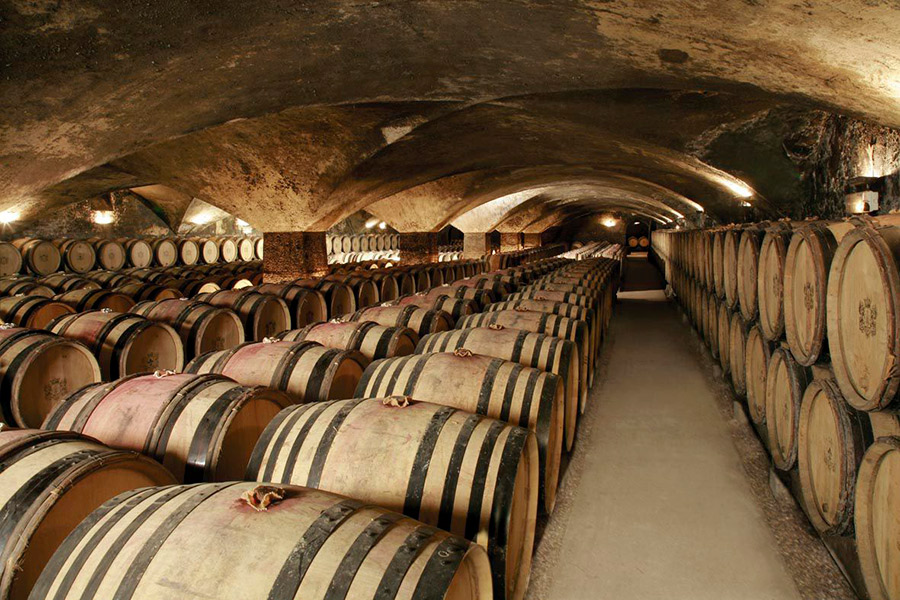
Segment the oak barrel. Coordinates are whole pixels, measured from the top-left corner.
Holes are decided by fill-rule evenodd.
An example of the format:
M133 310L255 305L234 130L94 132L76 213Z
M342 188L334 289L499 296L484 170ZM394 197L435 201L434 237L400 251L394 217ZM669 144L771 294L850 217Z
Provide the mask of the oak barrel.
M717 332L718 336L717 345L719 357L719 362L724 375L730 374L731 364L731 318L732 314L727 307L725 303L717 300L718 305L717 314Z
M4 277L17 274L21 272L23 263L21 252L16 246L8 242L0 242L0 276Z
M370 279L351 275L338 275L336 274L325 277L325 281L334 281L342 283L348 286L353 290L356 301L356 307L363 308L375 305L380 302L379 288L376 282Z
M739 304L738 281L738 264L739 248L741 233L740 229L733 228L725 231L723 242L723 284L725 292L726 303L731 310L736 310Z
M239 240L237 246L239 259L246 262L254 260L255 256L254 249L254 242L251 238L245 237Z
M247 482L233 482L150 488L127 492L101 506L68 537L50 561L35 589L33 599L73 597L89 586L95 600L129 597L133 600L237 598L256 600L391 598L397 600L490 600L492 585L490 564L483 547L374 505L318 490L283 485L273 486Z
M214 241L217 243L219 251L219 256L222 261L228 263L234 262L237 258L237 245L233 239L227 238L214 238Z
M23 262L29 271L34 274L40 276L48 275L59 270L62 258L58 248L50 241L39 239L20 239L12 242L18 249L21 253Z
M122 241L126 251L127 261L130 266L137 268L147 268L153 261L153 248L147 241L140 239L130 239Z
M442 311L428 310L413 306L379 306L362 309L344 317L343 320L352 322L365 321L372 321L384 326L393 327L393 326L408 327L417 333L420 337L432 333L449 330L453 327L453 320L450 315Z
M100 289L76 289L53 296L55 301L62 302L72 307L77 312L106 308L118 312L127 312L136 304L130 296L116 292Z
M71 393L88 384L100 381L101 373L96 359L87 347L76 341L63 338L43 331L16 327L0 326L0 379L4 383L0 388L0 413L4 422L24 427L39 427L49 412Z
M93 280L79 275L68 274L63 272L59 272L54 274L43 277L38 280L41 284L54 290L58 293L79 289L101 289L100 284Z
M738 311L731 314L729 332L729 352L730 366L729 370L733 388L738 396L743 397L747 394L746 365L746 350L749 327ZM723 306L727 307L727 303L723 302Z
M25 295L51 297L57 293L52 289L29 276L9 276L0 278L0 295L10 296Z
M43 424L43 429L75 431L92 437L111 447L139 452L162 463L180 482L225 481L243 479L253 448L268 423L292 401L285 393L262 387L244 387L222 375L171 374L167 375L141 374L120 379L110 383L100 383L81 389L56 407Z
M788 250L792 236L791 226L785 223L778 223L766 230L760 248L759 263L757 280L759 321L762 333L769 341L776 341L782 338L785 329L784 302L785 270Z
M178 260L185 265L193 265L197 264L200 258L200 249L199 245L195 240L189 239L182 239L177 242L178 254Z
M90 240L94 247L98 266L103 269L111 271L117 271L122 269L125 265L127 261L127 253L125 247L119 242L115 240L103 239L95 239Z
M54 551L61 546L67 535L98 506L121 493L140 487L172 484L176 481L163 467L151 460L131 452L110 449L91 439L69 432L54 432L29 429L5 429L0 432L0 510L3 516L0 552L3 568L0 572L0 598L7 600L26 600ZM30 597L45 597L39 591Z
M478 306L474 301L445 295L430 296L423 292L399 298L394 304L398 306L416 306L427 310L440 311L449 314L453 323L461 317L481 312Z
M219 248L215 241L208 239L198 240L200 252L199 257L199 262L205 264L214 264L218 262L219 258Z
M99 363L104 380L113 380L129 374L159 370L181 371L184 361L184 351L182 343L176 331L167 325L155 322L130 313L119 313L103 309L62 316L47 324L47 329L56 334L80 341L90 348Z
M808 383L808 376L805 369L795 361L789 351L783 347L778 347L772 352L766 378L766 393L765 418L768 434L770 454L776 467L785 471L790 470L796 463L798 447L798 431L800 410L804 392Z
M62 262L67 270L78 273L84 273L94 269L96 262L96 253L94 247L89 241L85 240L65 239L67 240L57 240L57 244L62 258Z
M416 400L449 406L472 413L483 415L526 428L536 433L539 451L541 478L541 504L550 512L555 503L564 433L564 394L562 380L555 375L498 358L477 355L462 349L452 353L434 353L374 361L365 371L356 390L356 397L371 397L408 396Z
M283 341L309 341L316 342L326 347L344 350L354 350L359 352L369 360L375 360L413 354L420 337L411 329L404 327L386 327L373 322L324 322L312 323L303 328L279 333L276 338Z
M221 290L216 292L199 294L195 299L220 308L229 308L239 315L244 327L245 339L249 340L258 341L289 329L291 325L291 315L287 305L282 299L275 296L263 294L248 290Z
M286 302L290 311L292 328L301 328L309 324L328 320L328 305L324 295L317 290L290 284L264 284L259 285L251 290L259 293L277 296Z
M752 420L759 425L765 424L766 414L766 383L769 364L772 352L772 344L765 339L760 330L758 324L750 327L747 333L745 351L745 375L748 411Z
M56 318L63 315L75 313L75 309L64 303L49 299L43 296L15 296L0 298L0 319L6 323L13 323L22 327L40 329L45 327Z
M357 310L356 296L351 288L347 285L336 281L318 280L301 280L292 281L293 285L316 290L320 292L326 300L328 308L328 318L335 318L343 315L352 313Z
M113 291L124 294L132 298L136 302L151 300L155 301L181 298L181 290L152 283L146 283L139 281L123 283L115 287Z
M738 252L737 275L737 287L740 309L743 317L748 321L757 319L759 312L758 285L759 259L764 232L757 228L748 228L742 232Z
M533 432L449 407L399 397L382 399L355 399L288 407L264 431L250 462L246 479L305 486L330 491L382 506L484 545L490 558L496 596L519 600L524 596L529 577L537 511L539 481L537 444Z
M244 385L263 385L286 392L298 402L313 402L352 397L361 376L369 361L358 352L327 348L315 342L272 341L268 342L247 342L227 350L208 353L195 358L186 368L184 372L197 373L216 373L225 375Z
M131 307L130 312L170 326L177 332L183 343L186 361L206 352L226 349L245 342L244 327L238 315L230 309L216 307L204 302L185 299L171 299L159 301L146 301Z

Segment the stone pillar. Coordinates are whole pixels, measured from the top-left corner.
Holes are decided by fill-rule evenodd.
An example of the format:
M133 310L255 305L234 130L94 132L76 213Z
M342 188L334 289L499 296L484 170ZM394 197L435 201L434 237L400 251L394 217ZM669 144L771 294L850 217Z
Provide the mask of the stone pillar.
M322 277L328 273L326 238L324 230L316 232L268 232L264 234L264 257L263 261L264 281L268 283L280 283L292 281L296 279Z
M478 259L485 255L490 254L491 250L490 233L464 233L463 250L463 258L468 259Z
M538 233L524 233L523 245L526 249L539 247L543 245L542 238L542 234Z
M515 233L510 233L500 232L500 252L510 252L519 250L522 248L521 239L521 234L517 232Z
M401 232L399 243L401 265L414 265L430 263L438 261L439 254L438 247L438 234L434 232Z

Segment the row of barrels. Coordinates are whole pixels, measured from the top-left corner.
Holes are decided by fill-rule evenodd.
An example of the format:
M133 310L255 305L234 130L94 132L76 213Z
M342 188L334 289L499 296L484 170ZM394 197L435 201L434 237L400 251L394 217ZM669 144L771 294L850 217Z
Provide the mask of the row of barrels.
M629 236L627 240L627 245L630 250L647 250L650 245L650 239L646 236Z
M747 411L770 455L775 469L794 482L799 501L814 527L824 536L837 536L854 542L863 584L869 599L900 599L900 525L895 516L900 513L900 423L897 412L896 370L892 369L898 338L894 320L900 299L900 252L900 220L891 216L832 222L815 221L762 223L711 231L680 233L654 233L654 249L666 262L670 282L738 394L746 398Z
M247 344L235 350L195 359L184 374L139 375L85 388L54 409L44 427L79 431L114 446L151 455L175 474L171 482L129 453L128 472L116 478L90 496L98 502L125 489L179 482L189 487L172 485L125 492L86 518L64 542L61 538L86 514L58 511L53 535L31 540L31 534L50 533L39 526L41 515L28 515L23 544L11 549L13 563L30 565L28 569L13 569L7 584L33 587L33 597L65 596L86 586L139 596L178 582L180 596L215 595L232 588L225 574L247 563L249 554L264 558L266 567L257 566L250 582L244 572L239 586L254 598L288 589L289 597L329 597L337 585L343 598L388 585L387 597L448 598L521 597L527 584L538 499L546 502L546 444L562 444L561 380L556 375L458 348L455 353L423 353L407 378L381 377L377 368L408 367L403 355L428 341L407 330L351 321L344 323L323 323L284 335L293 339ZM239 547L225 569L203 558L224 541L217 522L225 522ZM79 464L79 476L66 477L67 488L40 491L45 505L63 504L69 490L84 489L79 477L94 470ZM75 466L74 454L85 460L122 451L83 447L94 441L65 434L67 443L80 444L61 467ZM42 439L21 453L37 457L36 447L58 433L12 430L0 435ZM599 291L599 273L571 271L557 280L576 279ZM481 375L482 385L457 390L458 369ZM357 397L380 385L387 397L337 399L354 389ZM128 536L108 535L110 514L128 528ZM572 341L558 339L530 352L545 355ZM147 551L163 525L172 541ZM262 483L215 483L240 477L241 465L247 465L245 477ZM320 559L307 551L314 538L316 550L330 542ZM393 469L378 479L369 476L388 462ZM38 563L58 549L41 576ZM311 339L327 340L343 349L326 349ZM509 334L496 327L482 330L508 339ZM57 452L45 457L55 461L65 450L57 439ZM297 531L297 540L283 535L285 526ZM351 501L320 490L327 490L356 498ZM136 470L144 480L137 486L131 473ZM503 420L473 413L494 412ZM245 538L266 541L253 547Z
M400 247L400 234L363 234L361 235L326 235L326 247L328 254L342 254L398 251Z
M214 264L220 262L225 262L261 260L263 255L263 241L261 237L217 237L204 239L160 237L162 238L117 239L98 238L49 240L34 238L22 238L7 242L0 242L0 277L25 272L40 276L48 275L61 270L73 273L84 273L97 269L118 271L127 267L142 268L153 266L168 267L178 265Z

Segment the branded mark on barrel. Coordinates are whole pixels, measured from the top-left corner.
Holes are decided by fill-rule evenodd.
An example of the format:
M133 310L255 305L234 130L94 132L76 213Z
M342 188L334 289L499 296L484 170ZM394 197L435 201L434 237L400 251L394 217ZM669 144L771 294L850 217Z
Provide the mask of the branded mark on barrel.
M824 462L830 471L834 471L835 464L833 452L833 448L829 446L826 450L824 456Z
M159 354L156 352L148 352L145 357L145 363L149 370L155 370L159 365Z
M44 395L51 403L55 403L63 398L68 396L68 389L67 380L63 378L54 378L47 382L43 387L43 391Z
M225 349L226 345L225 344L225 340L224 336L219 336L214 339L214 341L213 345L216 350L221 350Z
M865 298L859 302L858 310L859 312L859 330L867 337L873 337L876 332L877 310L873 305L869 298Z
M811 282L806 282L804 286L803 292L804 306L808 312L813 310L814 304L814 292L813 287Z

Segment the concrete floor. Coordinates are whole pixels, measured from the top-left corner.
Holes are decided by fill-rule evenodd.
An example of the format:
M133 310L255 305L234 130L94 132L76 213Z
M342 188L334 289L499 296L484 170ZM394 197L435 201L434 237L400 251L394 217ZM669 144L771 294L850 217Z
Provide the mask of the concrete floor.
M717 408L715 391L703 369L689 330L659 290L621 293L612 327L612 343L607 346L604 371L593 391L586 426L580 430L576 453L561 489L561 508L551 517L539 545L529 598L545 600L611 599L722 600L800 599L800 595L779 554L779 550L762 511L752 493L725 419Z

